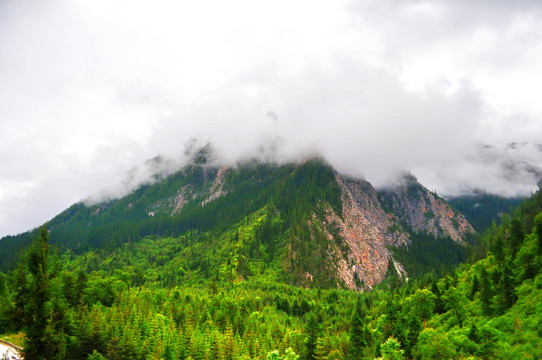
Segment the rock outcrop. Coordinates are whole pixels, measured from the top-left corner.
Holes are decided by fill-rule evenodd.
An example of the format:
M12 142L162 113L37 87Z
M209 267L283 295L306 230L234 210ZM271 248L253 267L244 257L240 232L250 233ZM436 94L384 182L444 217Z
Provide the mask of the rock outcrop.
M406 175L396 186L382 191L382 194L388 204L402 221L407 224L415 232L424 232L432 235L436 237L449 237L458 243L462 243L466 234L474 233L475 231L462 214L455 212L447 202L418 183L415 177L411 175Z
M336 266L338 276L348 288L359 290L369 290L384 280L390 263L393 259L388 246L398 246L407 244L408 238L402 228L396 225L399 221L393 214L387 213L379 200L379 195L369 182L348 178L337 175L336 180L341 190L342 205L342 216L337 215L330 207L326 212L326 220L327 226L335 226L348 248L346 256L340 257L336 256L339 250L335 248L334 258L338 259ZM401 265L397 263L397 267L402 270Z
M210 202L218 198L227 194L227 191L223 190L224 183L225 179L225 175L228 169L228 166L223 166L218 169L217 173L212 185L209 191L209 195L206 199L202 201L201 206L204 206Z
M182 209L188 202L194 198L193 189L193 187L189 185L185 185L179 190L173 201L173 209L171 214L174 215L180 213Z
M429 191L411 177L396 187L379 193L373 187L370 183L364 180L348 178L337 174L336 181L341 191L342 214L337 214L329 205L325 210L324 231L331 243L336 244L330 247L329 254L330 261L334 262L336 274L342 285L354 290L369 290L384 280L391 266L401 276L407 276L402 264L393 257L390 247L409 246L411 234L421 232L430 234L436 237L449 237L461 244L466 235L475 232L471 226L461 214L457 213L442 199Z

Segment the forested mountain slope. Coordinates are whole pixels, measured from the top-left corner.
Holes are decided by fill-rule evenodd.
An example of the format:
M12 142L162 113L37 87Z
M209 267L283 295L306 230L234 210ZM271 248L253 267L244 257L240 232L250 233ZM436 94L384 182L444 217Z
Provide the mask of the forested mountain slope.
M487 228L491 226L493 222L499 224L503 215L511 213L525 198L518 197L508 198L485 193L480 192L470 195L466 195L453 197L447 200L453 207L463 214L476 231L481 233Z
M283 282L296 285L324 287L342 287L367 291L384 280L390 268L404 276L409 276L403 265L393 253L392 248L400 248L403 255L416 240L424 236L430 239L423 244L429 251L437 246L442 254L438 268L458 263L465 258L464 239L475 231L461 214L450 207L443 199L428 191L411 176L405 178L396 186L379 193L365 180L348 178L339 174L321 159L314 158L298 164L277 165L252 161L233 167L209 165L207 151L201 151L194 156L193 162L174 174L155 178L154 183L141 186L120 199L93 204L77 203L47 223L51 244L61 253L85 254L90 251L109 253L127 244L137 244L143 239L175 238L183 251L192 246L183 243L187 238L194 247L201 247L198 253L183 257L183 268L196 269L201 279L218 275L222 263L234 264L235 278L244 279L254 275L257 268L274 268ZM35 231L0 240L0 266L4 271L13 268L18 250L26 246L35 235ZM419 262L420 258L410 257L408 265Z
M440 279L430 273L406 282L396 271L370 292L292 286L283 283L282 264L264 242L248 249L259 254L258 261L246 261L239 249L280 223L277 208L265 207L240 220L220 238L204 233L190 232L178 237L148 237L137 242L125 243L112 250L87 251L77 255L69 250L59 257L49 251L47 231L42 231L37 241L15 271L0 277L0 325L3 332L23 330L26 335L25 350L31 359L294 359L300 356L304 359L461 359L538 359L542 354L542 192L539 190L498 227L494 227L478 244L479 261L463 265ZM197 258L210 252L205 265Z

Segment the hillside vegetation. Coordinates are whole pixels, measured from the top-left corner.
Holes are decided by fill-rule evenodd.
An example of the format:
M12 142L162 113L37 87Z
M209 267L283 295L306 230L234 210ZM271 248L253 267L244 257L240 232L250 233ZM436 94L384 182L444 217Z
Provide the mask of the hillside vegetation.
M309 278L312 287L329 288L371 289L385 278L388 265L393 262L402 272L402 265L406 266L408 276L416 276L433 269L439 274L466 259L464 241L474 231L460 213L454 211L444 201L428 191L413 178L404 186L388 190L383 197L366 181L342 177L320 158L312 158L300 164L279 165L255 162L242 163L234 168L208 166L205 162L205 152L196 153L193 163L168 176L156 175L154 183L141 186L122 198L93 204L77 203L46 223L50 243L58 254L81 255L95 253L113 256L126 247L139 248L151 240L158 242L167 240L179 251L164 255L161 262L177 262L176 274L168 276L170 284L223 276L223 263L231 268L232 277L244 280L261 273L262 269L274 269L276 280L289 285L306 286ZM2 239L0 243L0 270L6 272L14 269L19 253L39 234L37 230ZM421 251L440 254L436 257L425 257ZM133 270L144 275L148 268L140 267ZM394 258L392 248L398 248Z
M61 226L58 217L48 224L51 231L41 229L14 269L5 275L0 273L0 331L8 334L22 330L26 335L25 348L27 359L307 359L456 359L536 359L542 357L542 190L536 193L498 226L492 227L470 252L471 261L439 277L435 271L418 269L420 276L408 280L390 264L386 280L369 292L358 292L337 288L337 281L330 274L325 250L332 240L325 234L308 234L307 219L317 220L320 215L312 213L316 205L323 202L340 214L339 191L333 185L333 174L318 162L271 172L265 167L253 167L236 181L246 189L210 202L211 208L186 205L194 221L182 214L162 216L158 205L154 216L134 214L134 220L119 217L118 231L133 231L130 242L117 243L114 236L101 238L95 233L84 241L78 241L77 218L83 212L95 212L98 206L86 209L75 207L60 216L69 216L62 234L74 248L58 246L59 238L49 241ZM137 205L129 197L109 205L105 212ZM132 230L131 224L139 224L138 216L148 219ZM428 238L419 237L419 244L430 243ZM163 226L167 231L157 234L152 232ZM446 239L438 245L447 250ZM109 232L118 224L111 220ZM209 209L216 209L216 216L210 216ZM210 194L202 194L202 202ZM69 228L77 235L69 236ZM267 181L273 185L258 185Z

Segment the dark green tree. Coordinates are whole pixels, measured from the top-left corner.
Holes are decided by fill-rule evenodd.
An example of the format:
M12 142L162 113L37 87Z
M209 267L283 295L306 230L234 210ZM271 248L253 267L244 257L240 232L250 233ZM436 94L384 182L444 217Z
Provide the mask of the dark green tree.
M407 341L405 345L405 356L410 359L413 358L413 350L417 342L419 334L422 330L422 326L420 320L417 316L411 316L408 322L408 332Z
M32 359L49 359L53 358L53 349L50 348L51 340L47 331L49 315L48 309L46 305L50 299L49 287L50 283L48 268L48 257L49 249L47 228L43 227L39 229L39 238L33 245L30 250L27 257L27 265L31 278L28 290L28 304L26 310L26 338L24 346L25 358Z
M502 278L500 284L501 291L499 298L499 306L501 313L513 306L517 299L517 294L515 288L515 278L511 263L511 258L506 263L504 269L502 273Z
M401 318L400 319L400 320L396 322L396 324L392 334L392 337L396 340L397 340L403 350L408 344L407 343L407 327L405 319Z
M355 311L353 312L352 319L350 325L350 333L349 356L350 359L362 359L365 349L370 345L368 342L368 338L370 338L370 333L367 328L365 320L365 312L362 303L361 298L358 298L356 305Z
M307 337L305 345L305 354L304 359L309 360L316 360L316 354L318 342L319 337L321 333L321 327L318 321L316 314L311 313L308 320L307 325Z
M466 310L464 306L466 299L458 289L454 287L450 287L443 296L444 303L447 310L452 311L456 318L460 327L463 327L463 323L467 316Z
M478 330L474 321L469 331L468 338L472 341L476 343L480 342L479 341L478 332Z
M504 259L504 243L501 236L496 234L496 238L493 243L491 249L491 251L494 255L496 260L501 264Z
M479 288L480 286L478 278L476 274L474 274L471 285L471 289L470 291L469 298L470 300L474 299L475 294L479 291Z
M79 270L77 276L76 291L77 303L79 303L83 301L84 297L84 291L87 287L88 277L84 270Z
M25 307L28 301L28 290L27 275L25 269L24 262L20 262L15 273L14 280L14 289L15 291L14 304L12 312L12 322L16 330L22 329L26 323L26 311Z
M483 267L480 274L481 283L480 298L482 305L482 311L484 315L489 316L493 315L493 309L492 304L493 292L489 275L484 267Z
M514 217L511 222L510 235L510 252L512 256L516 255L523 242L525 234L524 234L521 223L519 219Z
M539 214L535 219L535 231L537 239L537 245L538 255L542 255L542 214Z
M438 286L436 282L432 283L431 291L435 296L435 301L434 312L437 314L442 314L446 311L445 310L444 304L442 300L442 295Z

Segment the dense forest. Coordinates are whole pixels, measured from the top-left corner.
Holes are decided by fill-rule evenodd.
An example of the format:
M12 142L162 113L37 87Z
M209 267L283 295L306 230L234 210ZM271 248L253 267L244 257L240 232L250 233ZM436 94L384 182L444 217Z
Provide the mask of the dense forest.
M406 279L390 267L387 279L372 291L362 293L336 288L332 279L299 282L299 273L283 274L285 250L295 248L300 255L295 261L302 262L313 274L326 273L317 257L325 243L325 237L318 238L316 244L303 242L305 208L313 208L313 192L335 207L338 190L327 186L330 175L315 164L302 168L303 176L289 176L266 190L280 196L261 197L263 185L251 193L252 182L247 181L243 199L221 198L213 206L243 206L243 211L223 213L212 220L203 215L193 224L169 230L166 235L146 231L146 223L141 224L130 242L103 244L79 241L73 236L74 249L63 248L49 239L56 230L43 228L31 234L32 240L13 269L0 276L0 333L17 335L28 359L388 359L540 359L542 355L542 189L520 204L510 216L504 216L500 225L493 225L466 250L442 238L437 244L422 234L414 237L410 252L398 248L396 256L406 258L416 276ZM440 262L452 264L465 259L469 260L452 270L439 268ZM439 249L435 257L423 252L427 244ZM296 202L279 202L280 197ZM132 230L119 226L119 232Z
M454 197L448 199L448 202L464 215L471 224L477 231L482 232L494 222L499 224L503 216L512 212L524 199L519 197L512 198L508 198L481 192L475 192L474 194Z

